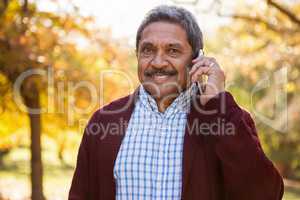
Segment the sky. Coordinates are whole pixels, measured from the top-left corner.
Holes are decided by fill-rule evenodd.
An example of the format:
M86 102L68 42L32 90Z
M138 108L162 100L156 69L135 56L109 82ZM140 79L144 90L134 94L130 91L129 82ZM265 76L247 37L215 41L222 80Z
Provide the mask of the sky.
M128 38L129 43L133 43L137 29L143 18L148 11L155 6L164 4L175 5L171 0L38 0L38 5L42 10L53 11L69 9L70 2L71 2L78 6L80 11L84 15L95 17L97 26L112 29L112 38ZM216 30L216 28L225 23L228 23L228 19L222 19L211 13L204 13L199 10L208 9L211 0L200 0L197 7L186 4L180 4L184 7L191 11L195 15L200 27L205 35L209 35ZM230 10L231 4L226 4Z

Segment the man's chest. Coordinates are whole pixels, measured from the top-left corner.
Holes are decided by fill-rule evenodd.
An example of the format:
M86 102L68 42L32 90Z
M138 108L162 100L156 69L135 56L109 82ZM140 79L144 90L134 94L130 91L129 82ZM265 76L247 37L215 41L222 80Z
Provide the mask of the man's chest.
M134 112L130 120L126 133L119 150L114 167L114 177L119 187L119 191L123 189L121 187L128 188L131 184L138 193L142 192L136 188L146 188L150 189L144 193L154 196L158 195L156 191L163 191L164 187L167 191L169 189L166 183L173 183L171 190L175 188L179 196L182 180L182 164L183 150L184 136L186 124L186 115L180 113L167 117L147 112L140 111L138 112Z
M156 115L152 113L148 113L143 111L134 112L130 121L116 159L114 172L116 176L122 176L122 173L126 173L126 176L134 176L137 172L141 175L153 174L156 172L163 172L166 168L170 169L175 168L180 168L182 161L182 156L184 137L186 122L186 115L182 114L177 114L171 117L167 117Z

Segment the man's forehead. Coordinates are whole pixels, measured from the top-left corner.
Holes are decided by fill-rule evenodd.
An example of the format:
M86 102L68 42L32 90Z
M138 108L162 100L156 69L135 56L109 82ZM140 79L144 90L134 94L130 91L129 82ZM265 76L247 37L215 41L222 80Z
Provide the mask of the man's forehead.
M164 42L165 43L175 43L183 45L184 43L188 43L186 31L179 24L175 23L168 22L162 21L158 21L160 22L153 22L146 26L141 35L141 42L146 41L152 43Z
M182 41L178 40L175 38L147 38L143 39L140 43L141 46L150 45L155 45L153 46L160 45L166 46L183 47L185 45Z

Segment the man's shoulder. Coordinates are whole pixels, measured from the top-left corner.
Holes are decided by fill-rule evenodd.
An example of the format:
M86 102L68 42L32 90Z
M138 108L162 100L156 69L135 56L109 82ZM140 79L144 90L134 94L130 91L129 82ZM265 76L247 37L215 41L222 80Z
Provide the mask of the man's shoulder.
M100 112L100 113L104 111L114 111L114 110L122 108L128 104L133 103L131 102L132 100L132 95L134 94L129 94L129 95L122 97L110 102L99 109L98 108L98 112Z
M91 118L93 121L93 119L97 121L98 118L102 116L108 117L110 115L116 115L121 114L129 111L133 108L134 104L135 97L134 93L133 93L126 96L114 100L100 108L94 112Z

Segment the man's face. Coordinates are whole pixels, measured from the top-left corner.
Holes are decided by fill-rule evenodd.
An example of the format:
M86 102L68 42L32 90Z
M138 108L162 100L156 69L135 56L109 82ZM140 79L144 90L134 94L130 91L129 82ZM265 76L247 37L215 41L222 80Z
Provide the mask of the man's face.
M184 29L178 24L166 22L153 22L145 27L142 33L137 52L138 62L138 76L145 89L156 99L169 98L174 98L183 90L187 88L188 74L188 66L190 65L192 57L192 49L187 39L187 35Z

